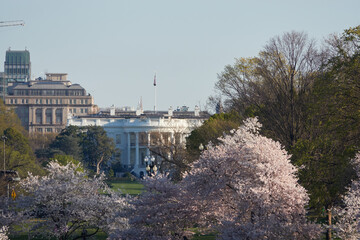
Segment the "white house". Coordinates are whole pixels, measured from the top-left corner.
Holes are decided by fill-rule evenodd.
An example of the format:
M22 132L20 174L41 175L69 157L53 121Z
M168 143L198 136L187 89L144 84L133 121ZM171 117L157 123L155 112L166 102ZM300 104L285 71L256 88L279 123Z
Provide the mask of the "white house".
M120 161L123 168L127 171L135 173L138 177L146 173L146 165L144 160L146 156L150 156L150 148L158 143L159 137L164 142L176 144L185 144L185 139L193 129L202 125L203 121L209 118L208 112L201 112L199 108L195 106L195 111L187 111L187 107L173 111L171 107L168 111L145 111L140 110L134 111L115 111L115 107L111 107L110 111L102 112L94 115L80 116L70 116L68 119L68 125L81 126L90 126L94 125L103 127L107 133L109 137L113 138L117 148L120 150L114 157L114 161Z

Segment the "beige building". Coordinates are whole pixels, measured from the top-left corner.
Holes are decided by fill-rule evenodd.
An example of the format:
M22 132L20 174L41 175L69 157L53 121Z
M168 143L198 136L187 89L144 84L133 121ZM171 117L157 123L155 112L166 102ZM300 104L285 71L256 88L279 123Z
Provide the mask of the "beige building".
M46 133L59 132L66 127L68 116L81 116L96 113L98 110L91 95L86 93L86 90L78 84L73 84L67 80L67 74L63 73L50 73L46 75L46 80L40 79L33 81L14 83L8 86L8 94L5 98L5 103L6 105L14 108L20 119L23 125L30 133L37 132Z

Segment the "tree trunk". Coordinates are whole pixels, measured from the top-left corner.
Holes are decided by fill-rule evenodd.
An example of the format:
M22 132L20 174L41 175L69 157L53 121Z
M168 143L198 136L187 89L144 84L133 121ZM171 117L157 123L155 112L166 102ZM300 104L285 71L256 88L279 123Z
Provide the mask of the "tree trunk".
M97 175L100 174L100 165L102 162L104 158L104 156L102 156L99 161L98 161L96 166L97 168L96 173Z
M329 227L327 231L327 235L326 238L327 240L331 240L332 238L332 234L331 229L332 223L331 219L332 221L332 214L330 208L328 211L327 209L328 223Z

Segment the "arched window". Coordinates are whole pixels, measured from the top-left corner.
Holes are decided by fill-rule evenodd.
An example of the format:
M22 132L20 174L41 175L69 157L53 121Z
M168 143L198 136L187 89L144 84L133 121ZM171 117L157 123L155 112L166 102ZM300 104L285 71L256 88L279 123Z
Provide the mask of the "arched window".
M57 123L61 124L62 122L63 115L62 110L63 109L56 109L56 113L55 111L56 115L56 123Z
M41 124L42 122L42 109L36 109L36 115L35 113L36 117L36 122L37 124Z
M46 122L47 124L51 124L52 122L52 110L53 109L50 108L46 109L45 113L46 117Z

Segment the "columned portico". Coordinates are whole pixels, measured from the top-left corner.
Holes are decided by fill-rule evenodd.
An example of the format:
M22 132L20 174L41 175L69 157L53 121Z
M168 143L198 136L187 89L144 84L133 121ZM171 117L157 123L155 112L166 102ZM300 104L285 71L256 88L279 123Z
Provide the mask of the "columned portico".
M150 115L145 113L140 116L135 114L130 116L129 112L124 112L124 115L120 115L72 117L68 118L68 125L81 126L88 126L95 125L104 127L109 137L113 137L121 153L125 153L120 155L120 164L124 167L124 171L128 171L140 176L147 172L143 161L145 156L150 156L154 154L149 150L160 142L167 144L183 144L186 136L190 133L193 128L201 125L204 120L208 118L208 115L203 115L206 117L195 117L193 113L180 113L178 119L175 112L170 118L167 114L158 112L155 116L151 111ZM161 163L161 158L154 155L157 158L157 165ZM116 141L120 134L122 141ZM190 115L186 119L184 115Z

